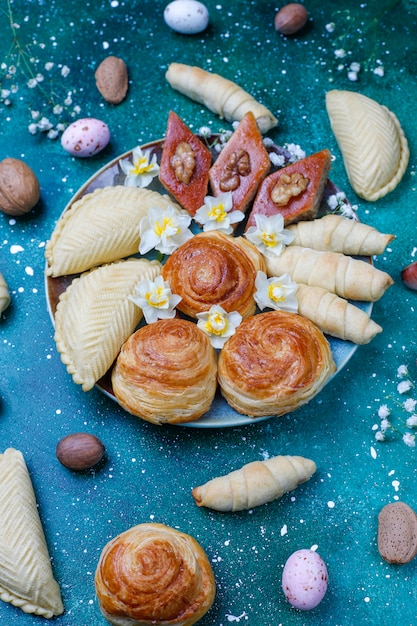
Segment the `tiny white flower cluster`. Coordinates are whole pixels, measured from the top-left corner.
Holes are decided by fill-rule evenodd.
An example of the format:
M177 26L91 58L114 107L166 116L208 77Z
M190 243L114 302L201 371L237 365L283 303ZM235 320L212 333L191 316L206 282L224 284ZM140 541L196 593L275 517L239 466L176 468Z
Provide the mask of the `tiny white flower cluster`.
M388 398L400 409L408 416L404 419L397 420L394 425L391 418L392 414L391 408L387 404L383 404L379 406L377 413L380 423L373 426L375 433L375 439L380 442L388 440L390 435L395 437L395 435L400 436L406 445L413 448L416 446L416 436L412 431L417 428L417 413L416 408L417 404L417 400L410 397L402 401L389 396ZM397 370L397 376L400 380L395 388L400 396L408 393L415 387L414 383L409 374L408 367L402 364Z
M13 107L14 97L19 91L19 99L24 101L25 97L22 92L25 87L29 90L29 100L30 122L27 127L30 134L44 133L49 139L55 139L64 131L68 120L77 116L81 110L79 106L73 104L73 91L69 90L50 73L58 71L60 79L65 79L70 73L70 68L66 65L57 65L51 61L43 63L36 56L36 46L43 50L45 46L36 42L30 45L23 45L19 40L17 31L21 27L14 21L9 5L9 22L11 30L12 42L11 50L4 61L0 65L0 106Z
M344 192L339 191L334 194L330 195L327 199L327 204L332 213L341 215L345 217L352 218L356 216L357 205L351 205L347 200L346 196Z

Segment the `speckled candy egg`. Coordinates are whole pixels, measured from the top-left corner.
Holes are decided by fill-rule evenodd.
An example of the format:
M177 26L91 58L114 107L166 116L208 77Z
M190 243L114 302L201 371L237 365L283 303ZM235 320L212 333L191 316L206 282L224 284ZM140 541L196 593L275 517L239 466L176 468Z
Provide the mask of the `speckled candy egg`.
M84 118L76 121L66 128L61 137L61 144L66 151L73 156L83 158L90 157L98 153L106 147L110 139L110 132L108 126L103 122L94 118Z
M328 572L325 564L317 552L307 549L302 549L293 553L286 562L283 570L282 579L282 587L285 595L290 604L295 608L302 610L310 610L317 606L323 598L327 590L328 582Z
M190 35L199 33L207 28L209 21L209 15L206 6L197 0L175 0L167 5L164 11L164 18L167 25L175 31L184 34Z

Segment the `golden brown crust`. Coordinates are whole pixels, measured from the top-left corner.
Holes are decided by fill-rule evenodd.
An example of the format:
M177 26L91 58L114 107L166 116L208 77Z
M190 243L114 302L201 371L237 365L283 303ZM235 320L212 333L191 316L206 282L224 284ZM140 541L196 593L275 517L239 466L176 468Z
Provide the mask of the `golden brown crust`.
M164 279L169 282L172 292L183 297L177 308L188 316L195 317L197 313L208 311L214 305L221 305L227 312L238 311L244 318L254 314L256 306L253 296L255 289L255 278L258 270L266 271L265 260L253 245L242 237L235 237L215 231L208 231L197 235L178 248L168 259L161 272Z
M218 379L222 393L228 403L237 411L255 417L274 415L281 415L294 410L314 397L324 386L336 369L328 342L321 331L309 320L297 314L280 311L271 311L245 319L223 348L219 356L218 369Z
M113 390L118 401L129 412L148 421L155 423L182 423L196 420L209 410L216 391L217 360L216 353L207 336L192 322L178 318L156 321L139 329L124 344L114 367L112 377Z
M101 554L96 571L95 580L96 591L102 613L109 622L116 626L190 626L200 620L210 608L214 600L216 590L214 576L207 556L200 544L192 537L162 524L151 523L136 525L116 537L105 546Z

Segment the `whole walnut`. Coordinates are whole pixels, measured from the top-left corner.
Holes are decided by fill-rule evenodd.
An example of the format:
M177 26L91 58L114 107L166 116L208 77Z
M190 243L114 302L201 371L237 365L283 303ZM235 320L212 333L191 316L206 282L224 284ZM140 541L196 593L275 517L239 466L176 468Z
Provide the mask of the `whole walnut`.
M101 94L106 101L112 104L119 104L125 98L128 88L128 73L126 64L121 58L114 56L108 56L99 65L95 73L96 85Z
M21 160L12 158L5 158L0 164L0 210L7 214L15 216L20 216L26 214L38 203L40 196L40 186L37 178L32 169Z

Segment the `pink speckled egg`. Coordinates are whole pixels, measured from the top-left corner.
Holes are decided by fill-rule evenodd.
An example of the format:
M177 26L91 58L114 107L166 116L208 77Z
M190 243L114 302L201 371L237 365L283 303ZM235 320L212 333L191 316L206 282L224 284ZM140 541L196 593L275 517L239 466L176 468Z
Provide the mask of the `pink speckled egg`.
M110 132L108 126L103 122L94 118L84 118L76 121L66 128L61 137L61 144L66 151L73 156L82 158L86 158L95 155L105 148L109 142L110 138Z
M328 572L325 564L317 552L307 549L300 549L292 554L285 563L282 576L282 587L285 595L289 603L295 608L302 610L310 610L316 607L322 600L327 590L328 584Z

